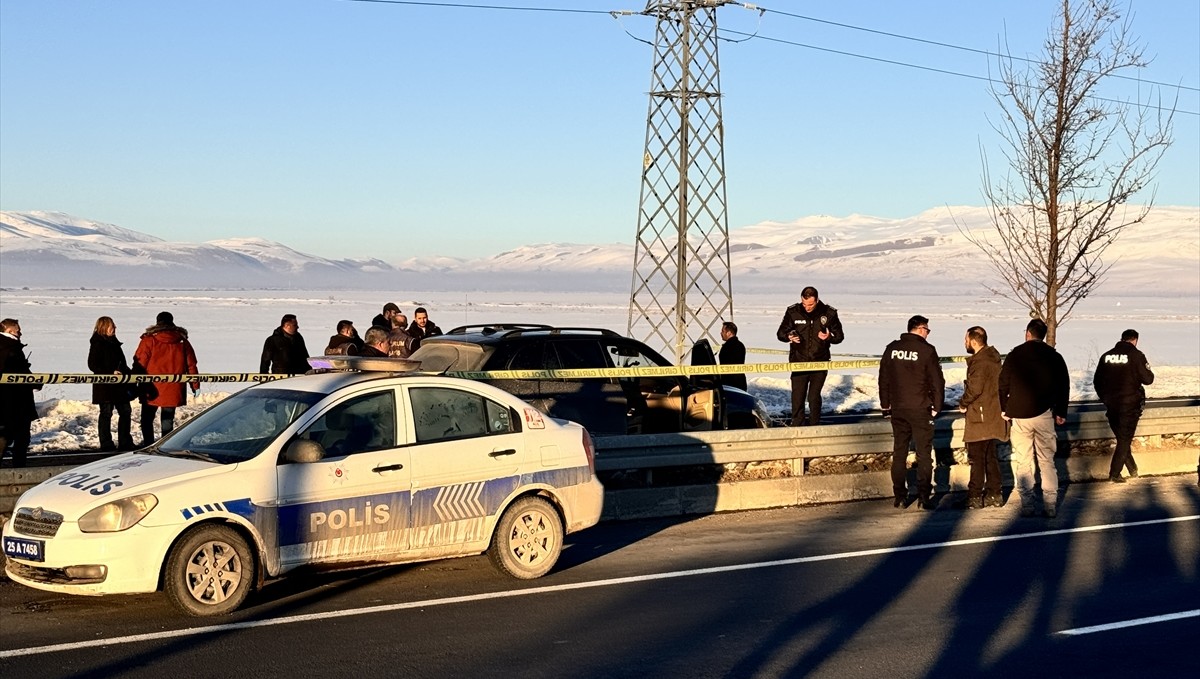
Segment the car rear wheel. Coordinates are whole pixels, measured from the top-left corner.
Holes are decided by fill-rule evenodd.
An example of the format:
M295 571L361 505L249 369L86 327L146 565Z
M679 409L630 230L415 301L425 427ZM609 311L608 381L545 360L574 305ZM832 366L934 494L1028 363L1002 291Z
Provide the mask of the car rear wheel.
M164 590L173 604L182 611L192 616L207 616L227 614L238 608L246 598L253 584L254 562L250 548L243 537L231 528L218 525L205 525L192 530L179 540L170 553L164 578Z
M509 506L502 515L497 525L488 553L492 564L501 572L519 579L532 579L540 577L552 569L561 553L564 532L560 517L553 507L544 499L536 497L524 497Z

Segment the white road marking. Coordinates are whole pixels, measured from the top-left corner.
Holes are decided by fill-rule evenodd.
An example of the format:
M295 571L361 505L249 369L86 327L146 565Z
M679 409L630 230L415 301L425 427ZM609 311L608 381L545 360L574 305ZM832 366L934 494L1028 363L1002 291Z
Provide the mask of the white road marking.
M1200 609L1136 619L1105 624L1086 627L1063 630L1056 633L1057 635L1076 636L1136 626L1196 617L1200 617Z
M383 605L201 627L0 651L0 659L57 652L161 640L332 619L403 610L569 591L782 566L973 545L1069 534L1093 532L1199 520L1200 514L1170 518L1079 527L1013 535L993 536L896 547L892 547L678 571L488 593Z

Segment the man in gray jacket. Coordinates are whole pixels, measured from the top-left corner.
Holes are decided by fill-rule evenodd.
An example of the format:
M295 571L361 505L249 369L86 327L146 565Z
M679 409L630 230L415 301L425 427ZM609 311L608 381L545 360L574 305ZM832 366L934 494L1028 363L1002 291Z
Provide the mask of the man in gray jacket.
M964 413L964 430L963 439L966 444L970 469L967 508L1000 507L1002 503L1000 471L997 455L997 443L1008 439L1008 427L1001 415L999 400L999 374L1001 370L1001 358L999 352L987 343L987 333L983 327L973 326L966 331L964 346L969 355L963 393L957 408Z

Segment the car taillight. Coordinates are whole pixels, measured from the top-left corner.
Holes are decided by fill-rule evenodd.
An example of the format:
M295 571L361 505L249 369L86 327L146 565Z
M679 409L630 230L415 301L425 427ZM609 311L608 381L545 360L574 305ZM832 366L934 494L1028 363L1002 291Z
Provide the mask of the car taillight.
M587 430L583 428L582 435L583 445L587 459L590 472L594 475L595 471L595 450L592 438Z

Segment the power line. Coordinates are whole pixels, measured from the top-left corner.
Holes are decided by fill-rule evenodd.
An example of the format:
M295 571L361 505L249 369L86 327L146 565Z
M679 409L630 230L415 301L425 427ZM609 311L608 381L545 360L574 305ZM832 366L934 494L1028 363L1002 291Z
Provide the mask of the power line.
M915 42L969 52L992 57L1011 59L1034 64L1042 64L1039 60L997 53L989 51L949 43L859 26L803 15L765 8L757 8L762 11L813 22ZM1113 74L1109 77L1129 80L1137 82L1200 92L1200 87L1195 87L1140 78L1140 77L1117 74Z
M483 10L600 15L621 16L644 14L646 12L600 10L556 7L543 7L447 2L435 2L431 0L341 0L347 2ZM856 58L997 84L1004 84L993 78L895 60L828 48L729 29L718 29L718 33L727 33ZM995 57L1006 58L1033 63L1041 63L1036 60L999 54L983 50L874 29L751 5L742 5L748 8L794 18L901 39ZM1115 74L1111 77L1134 80L1138 82L1200 92L1200 88L1178 85ZM1137 106L1150 110L1167 111L1171 109L1138 102ZM1115 99L1100 97L1092 97L1097 100L1120 104L1131 103ZM1176 113L1200 117L1200 112L1175 109Z
M607 10L596 10L571 8L494 5L412 0L341 0L348 2L353 2L446 8L473 9L530 12L557 13L588 14L612 14Z
M813 45L756 34L756 39L779 43L818 51L910 68L997 84L1004 84L1004 82L987 76L983 76L916 64ZM1094 100L1127 105L1133 105L1146 109L1171 112L1169 108L1138 102L1131 102L1096 96L1092 96ZM731 29L719 29L719 31L744 36L750 36L755 35ZM1174 113L1196 116L1200 116L1200 112L1174 109Z

